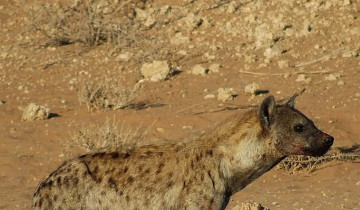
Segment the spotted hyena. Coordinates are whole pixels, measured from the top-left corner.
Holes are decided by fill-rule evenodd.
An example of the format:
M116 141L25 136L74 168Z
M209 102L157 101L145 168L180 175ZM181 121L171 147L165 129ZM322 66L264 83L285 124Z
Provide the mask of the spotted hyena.
M185 140L175 144L151 145L140 147L129 151L115 150L86 154L66 162L40 183L34 195L33 204L33 209L224 209L232 195L269 170L288 155L304 155L321 156L332 146L334 138L318 129L311 120L294 108L294 97L285 104L277 105L273 96L269 96L261 103L259 107L246 113L242 116L238 114L221 124L210 133L199 137L194 140Z

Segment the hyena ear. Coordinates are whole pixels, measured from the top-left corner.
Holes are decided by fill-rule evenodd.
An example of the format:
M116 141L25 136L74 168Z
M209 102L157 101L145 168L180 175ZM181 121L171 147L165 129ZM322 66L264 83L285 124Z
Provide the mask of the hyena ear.
M270 97L265 98L261 104L258 109L258 116L262 127L268 129L270 126L271 119L276 111L276 105L275 98L272 96L268 96Z
M294 108L295 104L295 100L296 98L299 94L298 95L297 93L293 95L285 104L285 105L290 107L293 108Z

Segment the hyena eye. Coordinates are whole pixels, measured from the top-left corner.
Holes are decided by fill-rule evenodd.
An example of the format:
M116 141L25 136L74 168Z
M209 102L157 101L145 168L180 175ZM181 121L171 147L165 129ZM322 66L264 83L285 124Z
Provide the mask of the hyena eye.
M298 124L294 126L294 128L295 132L296 132L300 133L304 131L304 126L302 124Z

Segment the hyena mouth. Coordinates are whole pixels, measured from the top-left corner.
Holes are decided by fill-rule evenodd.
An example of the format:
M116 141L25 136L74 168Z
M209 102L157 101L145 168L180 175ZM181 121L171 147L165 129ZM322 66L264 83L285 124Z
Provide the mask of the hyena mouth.
M312 149L307 148L303 148L303 153L304 155L313 156L321 156L325 154L331 147L331 145L324 145L324 146L316 148L310 148Z
M325 154L331 147L333 145L334 139L332 136L325 134L325 136L319 141L321 141L319 146L317 146L310 148L302 148L302 150L305 155L314 156L321 156Z

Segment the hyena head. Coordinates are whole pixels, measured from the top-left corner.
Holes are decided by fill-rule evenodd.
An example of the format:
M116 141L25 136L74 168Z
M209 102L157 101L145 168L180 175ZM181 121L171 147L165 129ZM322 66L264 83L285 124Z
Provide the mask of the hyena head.
M320 156L327 152L332 145L334 140L334 138L318 129L312 121L299 111L294 108L295 99L297 95L296 93L289 101L282 105L276 105L274 97L272 96L267 97L260 105L258 111L258 115L263 131L271 138L271 143L276 151L277 152L284 156L291 155L301 155Z

